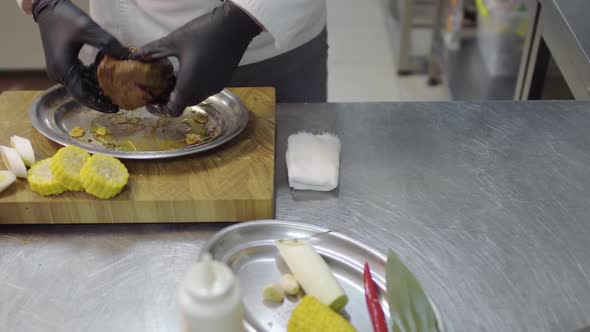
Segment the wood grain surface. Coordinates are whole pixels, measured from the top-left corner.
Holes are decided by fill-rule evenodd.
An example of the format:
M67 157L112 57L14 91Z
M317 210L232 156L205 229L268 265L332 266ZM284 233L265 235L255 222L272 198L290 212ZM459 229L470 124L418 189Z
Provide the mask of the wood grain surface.
M21 179L0 194L0 224L41 223L113 223L172 222L233 222L257 219L273 218L274 211L275 92L273 88L235 88L231 90L241 98L250 111L250 120L244 132L230 142L212 151L196 155L156 161L122 160L130 172L129 183L120 195L110 200L101 200L82 192L67 192L58 196L43 197L30 190L26 179ZM45 138L32 127L28 118L29 105L40 92L36 91L10 91L0 94L0 145L9 145L9 136L16 135L29 138L32 142L38 160L52 156L61 146ZM0 169L5 169L5 165L0 162Z

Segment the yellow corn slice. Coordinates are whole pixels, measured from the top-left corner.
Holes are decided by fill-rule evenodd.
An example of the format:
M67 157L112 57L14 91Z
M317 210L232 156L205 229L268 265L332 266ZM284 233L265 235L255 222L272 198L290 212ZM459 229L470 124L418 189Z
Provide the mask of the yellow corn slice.
M81 181L80 170L86 161L89 159L90 155L84 149L74 146L68 146L58 150L58 152L52 157L52 161L50 164L50 169L55 179L63 185L66 189L74 191L83 191L84 189Z
M27 179L31 189L37 193L44 196L58 194L63 193L66 189L63 185L54 178L50 169L51 157L40 161L32 165L32 166L28 171L28 175Z
M85 163L80 172L84 189L90 194L103 199L108 199L118 195L128 182L129 175L125 166L117 159L110 156L99 154L95 154Z
M318 300L312 296L306 295L297 306L292 313L288 323L288 332L356 332L356 329L347 321L341 316L329 307L323 304Z

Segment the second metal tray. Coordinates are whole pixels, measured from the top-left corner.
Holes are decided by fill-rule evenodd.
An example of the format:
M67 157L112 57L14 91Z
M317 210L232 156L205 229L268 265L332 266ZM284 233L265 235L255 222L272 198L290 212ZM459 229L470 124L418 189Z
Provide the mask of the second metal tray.
M363 281L363 265L366 260L372 269L373 276L381 294L380 300L389 321L389 313L387 301L385 297L385 271L386 257L374 249L358 241L337 232L326 233L327 229L311 225L284 221L269 220L249 222L229 227L216 234L203 249L203 253L209 252L214 259L228 264L239 280L242 291L242 298L245 309L246 331L286 331L289 317L298 302L297 298L286 298L282 304L271 304L263 302L262 291L264 285L279 281L282 274L289 271L282 260L276 260L279 255L274 243L278 239L304 238L311 237L309 241L328 264L349 297L349 302L345 309L344 316L360 331L371 331L372 327L365 300Z

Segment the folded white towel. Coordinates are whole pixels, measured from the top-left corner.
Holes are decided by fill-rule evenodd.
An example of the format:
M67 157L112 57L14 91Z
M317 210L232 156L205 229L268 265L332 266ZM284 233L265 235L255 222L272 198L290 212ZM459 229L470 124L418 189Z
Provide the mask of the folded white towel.
M341 142L337 136L328 133L317 135L305 132L301 132L291 135L288 139L288 146L286 157L290 187L301 190L330 191L334 189L338 186L339 172L339 163L341 147Z

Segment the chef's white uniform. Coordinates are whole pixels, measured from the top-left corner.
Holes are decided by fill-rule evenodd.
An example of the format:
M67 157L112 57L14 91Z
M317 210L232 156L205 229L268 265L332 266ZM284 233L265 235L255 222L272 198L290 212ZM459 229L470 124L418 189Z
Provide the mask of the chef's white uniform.
M98 24L115 37L125 46L138 47L164 36L193 19L208 13L221 4L221 0L90 0L90 15ZM325 0L232 0L232 2L246 11L264 27L264 32L255 38L249 46L242 59L240 65L250 64L271 58L302 45L320 34L326 25L326 5ZM26 12L30 13L33 0L17 0L21 8Z

